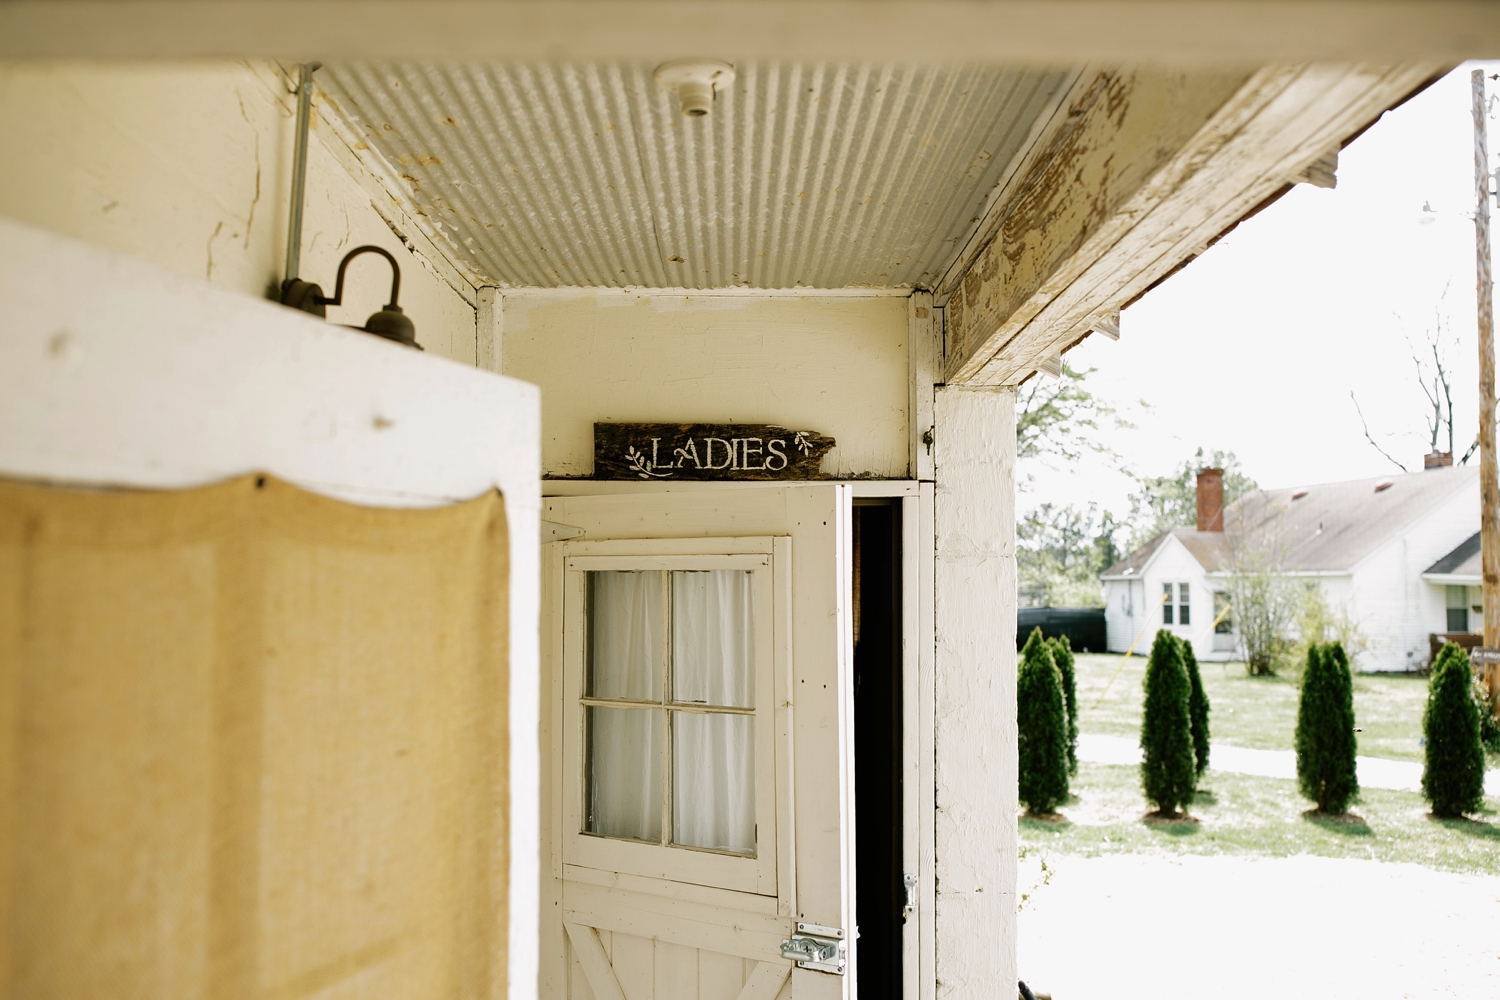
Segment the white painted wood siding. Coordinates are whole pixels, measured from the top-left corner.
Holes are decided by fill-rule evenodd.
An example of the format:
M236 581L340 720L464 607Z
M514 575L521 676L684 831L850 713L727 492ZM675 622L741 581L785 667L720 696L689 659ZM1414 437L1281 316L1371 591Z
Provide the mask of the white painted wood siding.
M1355 565L1347 598L1330 593L1330 599L1346 603L1349 611L1370 641L1370 647L1357 661L1359 670L1407 670L1421 666L1429 657L1429 633L1446 630L1446 595L1444 589L1421 579L1420 573L1475 532L1479 523L1479 490L1477 480L1471 481L1409 526L1397 537Z

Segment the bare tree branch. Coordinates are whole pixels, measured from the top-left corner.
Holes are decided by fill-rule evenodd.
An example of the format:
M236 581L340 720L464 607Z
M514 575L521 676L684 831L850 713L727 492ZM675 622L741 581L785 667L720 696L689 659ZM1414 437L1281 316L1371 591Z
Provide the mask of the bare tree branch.
M1361 421L1366 439L1381 455L1394 464L1404 472L1410 471L1405 466L1395 459L1378 444L1372 436L1357 400L1355 393L1351 390L1350 395Z

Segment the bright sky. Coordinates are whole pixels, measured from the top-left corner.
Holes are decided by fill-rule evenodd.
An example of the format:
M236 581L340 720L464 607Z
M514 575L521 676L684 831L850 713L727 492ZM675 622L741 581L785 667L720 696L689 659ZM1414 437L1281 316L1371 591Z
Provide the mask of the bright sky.
M1139 429L1109 432L1104 438L1139 475L1165 475L1198 448L1232 450L1262 487L1281 487L1372 476L1398 471L1367 443L1349 393L1354 391L1378 441L1410 469L1419 470L1428 447L1424 398L1417 384L1407 338L1420 350L1438 312L1443 316L1446 360L1452 367L1459 456L1478 431L1473 152L1469 70L1465 65L1385 117L1340 154L1335 191L1300 185L1123 313L1119 343L1095 335L1065 356L1073 368L1098 368L1085 385L1119 404ZM1099 505L1125 516L1132 482L1090 460L1073 469L1031 468L1036 480L1020 501L1023 510L1043 501ZM1491 170L1500 159L1500 115L1490 115ZM1436 218L1422 224L1424 202L1430 204ZM1486 79L1490 94L1500 93L1500 83ZM1484 64L1487 74L1500 71L1500 64Z

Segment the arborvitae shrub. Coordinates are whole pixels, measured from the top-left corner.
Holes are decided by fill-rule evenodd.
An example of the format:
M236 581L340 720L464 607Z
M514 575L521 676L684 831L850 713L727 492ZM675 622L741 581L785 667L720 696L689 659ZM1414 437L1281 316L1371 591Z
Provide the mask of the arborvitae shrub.
M1062 679L1068 723L1067 730L1067 754L1069 775L1077 775L1077 749L1079 730L1077 711L1077 699L1075 661L1069 638L1065 635L1060 635L1051 640L1052 653Z
M1159 630L1154 640L1145 676L1141 744L1143 759L1141 767L1142 786L1146 797L1162 814L1172 814L1190 804L1196 791L1196 765L1191 732L1190 711L1191 687L1184 664L1179 641L1170 632Z
M1190 641L1181 641L1183 660L1190 684L1190 698L1189 705L1190 729L1194 752L1197 776L1201 777L1206 772L1209 763L1210 741L1209 723L1210 703L1203 686L1198 664Z
M1037 628L1028 639L1022 651L1017 680L1019 799L1031 814L1050 814L1067 798L1069 789L1067 746L1068 719L1061 675L1053 659L1051 645Z
M1357 795L1355 718L1352 697L1352 675L1341 643L1310 645L1302 676L1295 739L1299 787L1303 796L1315 802L1320 813L1342 814Z
M1430 672L1428 699L1423 718L1426 755L1421 787L1436 817L1455 817L1478 810L1482 806L1485 763L1477 708L1470 693L1472 669L1469 657L1458 645L1449 642L1439 653Z

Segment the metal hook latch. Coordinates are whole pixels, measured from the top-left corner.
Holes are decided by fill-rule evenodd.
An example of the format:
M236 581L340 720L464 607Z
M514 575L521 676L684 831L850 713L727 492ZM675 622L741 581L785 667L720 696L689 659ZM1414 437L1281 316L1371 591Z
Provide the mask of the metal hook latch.
M841 975L845 974L847 955L844 930L837 928L799 922L796 925L796 933L781 943L781 953L783 957L794 961L799 968L810 969Z

